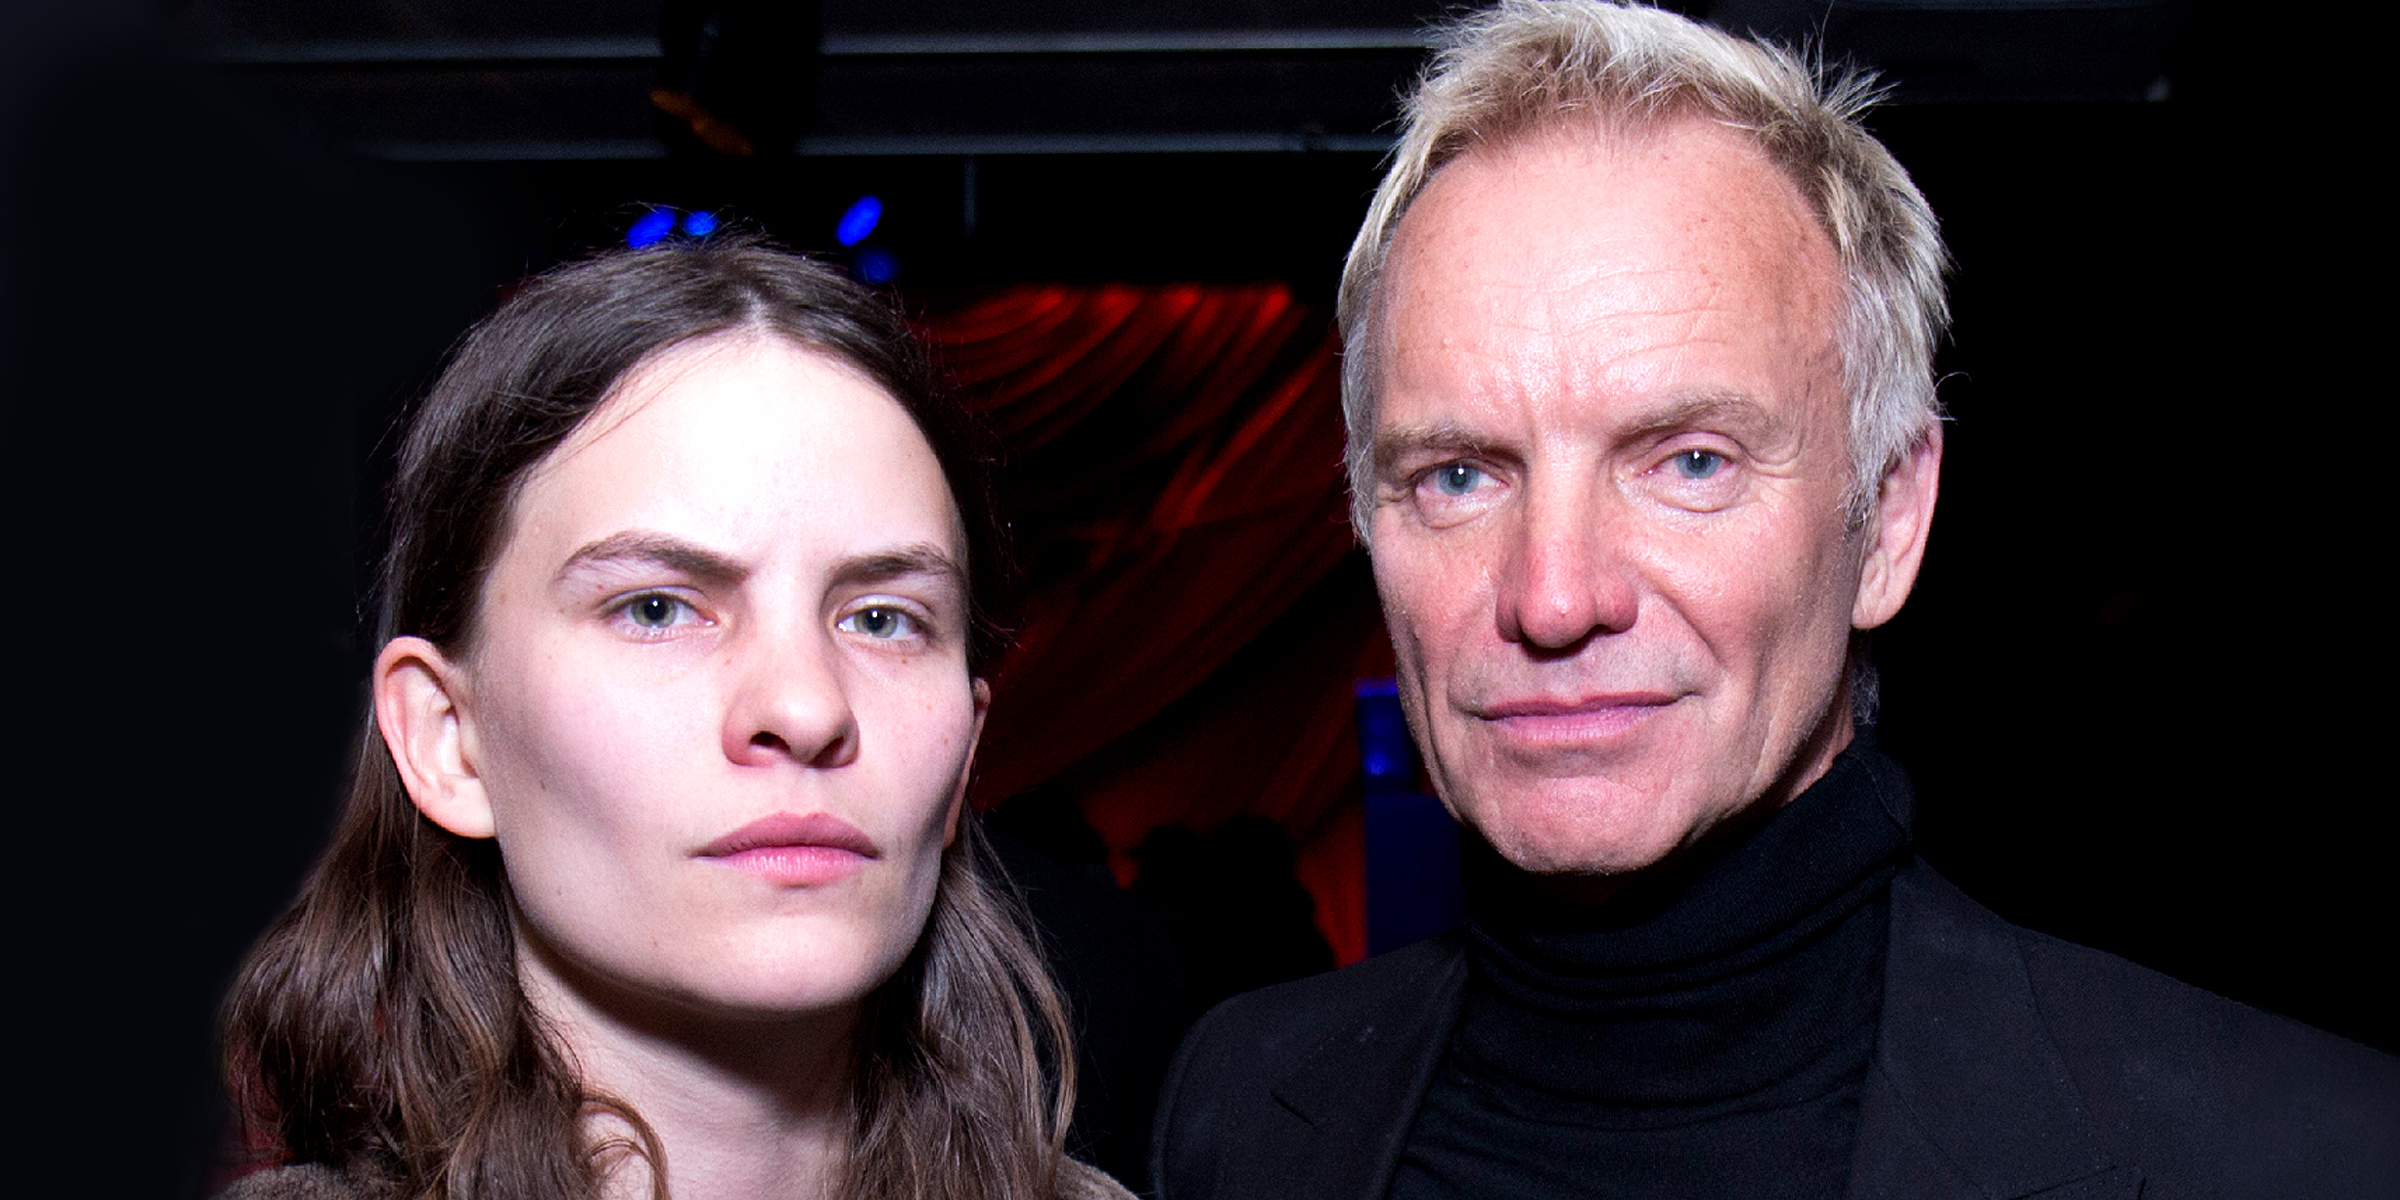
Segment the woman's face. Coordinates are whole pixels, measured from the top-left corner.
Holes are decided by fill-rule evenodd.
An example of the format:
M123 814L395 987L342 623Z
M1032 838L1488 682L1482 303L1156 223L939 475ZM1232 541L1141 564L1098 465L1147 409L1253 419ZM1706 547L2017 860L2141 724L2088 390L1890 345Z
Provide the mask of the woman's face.
M966 670L967 599L962 528L937 459L891 396L837 360L774 336L746 332L714 336L655 356L526 478L482 595L476 637L458 669L458 756L481 790L536 957L609 986L689 1008L757 1014L821 1010L854 1003L894 972L924 927L983 714L985 690Z

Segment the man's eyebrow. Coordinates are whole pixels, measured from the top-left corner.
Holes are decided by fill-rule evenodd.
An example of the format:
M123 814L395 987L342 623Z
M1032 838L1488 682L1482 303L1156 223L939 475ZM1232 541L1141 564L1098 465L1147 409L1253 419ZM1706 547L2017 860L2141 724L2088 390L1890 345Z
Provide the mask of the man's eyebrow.
M1788 421L1750 397L1737 393L1711 392L1676 398L1638 416L1618 435L1627 438L1639 438L1709 425L1741 424L1769 432L1780 431Z
M678 537L651 531L634 530L616 533L587 544L570 555L557 573L561 580L582 567L613 562L636 562L660 566L708 583L738 583L749 575L749 569L729 557Z
M1506 456L1499 444L1451 421L1421 426L1395 426L1379 431L1371 442L1371 463L1377 475L1389 471L1400 459L1430 456L1495 458Z
M966 589L966 575L962 566L944 549L928 543L918 543L852 557L837 564L832 574L835 584L866 585L912 576L934 576L944 579L963 593Z

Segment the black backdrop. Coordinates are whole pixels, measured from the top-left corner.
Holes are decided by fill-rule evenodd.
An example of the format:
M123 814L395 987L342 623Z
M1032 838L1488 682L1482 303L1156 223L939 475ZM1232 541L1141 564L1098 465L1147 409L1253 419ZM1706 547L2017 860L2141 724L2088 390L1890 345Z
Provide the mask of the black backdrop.
M1374 175L1374 156L1347 152L983 159L973 230L961 221L958 159L398 165L330 155L281 113L231 100L208 77L132 56L59 54L10 66L5 210L5 466L13 583L11 762L13 1040L30 1051L21 1089L41 1118L19 1149L32 1170L91 1172L84 1190L154 1195L195 1187L216 1127L209 1016L231 963L288 894L322 831L360 709L353 597L383 430L456 332L519 274L611 236L639 201L722 203L803 246L822 244L842 201L869 189L890 195L911 285L931 296L1021 278L1279 278L1322 298ZM1884 740L1919 777L1925 854L2000 913L2388 1049L2400 1048L2400 993L2378 968L2395 936L2381 689L2393 666L2372 565L2384 520L2379 264L2340 109L2321 88L2245 85L2249 30L2203 9L2170 99L2160 103L1923 106L1888 109L1876 122L1943 214L1959 263L1944 395L1955 414L1942 505L1919 594L1876 643L1885 678Z

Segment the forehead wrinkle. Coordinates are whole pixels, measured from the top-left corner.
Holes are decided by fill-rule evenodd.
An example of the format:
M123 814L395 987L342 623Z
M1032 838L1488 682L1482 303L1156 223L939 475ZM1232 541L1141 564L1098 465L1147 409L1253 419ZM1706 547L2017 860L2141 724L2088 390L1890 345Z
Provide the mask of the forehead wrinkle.
M1645 409L1649 403L1638 399L1650 392L1642 377L1684 378L1680 364L1704 346L1730 344L1729 338L1706 336L1690 328L1666 328L1636 344L1620 345L1604 359L1581 353L1570 336L1498 349L1450 347L1448 367L1469 359L1476 365L1459 381L1478 407L1491 403L1531 405L1519 415L1527 418L1565 404L1586 410L1594 397L1620 394ZM1683 397L1699 394L1715 398L1741 391L1732 381L1696 381L1669 389L1657 402L1684 407ZM1692 324L1700 323L1704 315L1692 309Z
M1566 372L1579 382L1595 368L1692 343L1729 343L1730 337L1705 333L1711 316L1728 316L1722 302L1728 285L1714 271L1678 264L1586 264L1581 265L1576 279L1526 283L1515 274L1472 269L1471 281L1458 290L1485 295L1476 324L1462 335L1449 329L1426 331L1436 336L1399 338L1402 327L1422 324L1426 319L1408 311L1386 325L1385 339L1400 343L1388 347L1394 361L1442 355L1462 356L1499 365L1504 378L1528 373L1510 368L1522 365L1535 374L1552 378ZM1638 344L1612 344L1608 359L1595 361L1585 350L1595 335L1622 326L1649 334ZM1438 273L1432 264L1416 264L1429 275ZM1653 321L1662 325L1653 331L1642 328ZM1697 276L1697 289L1686 283Z

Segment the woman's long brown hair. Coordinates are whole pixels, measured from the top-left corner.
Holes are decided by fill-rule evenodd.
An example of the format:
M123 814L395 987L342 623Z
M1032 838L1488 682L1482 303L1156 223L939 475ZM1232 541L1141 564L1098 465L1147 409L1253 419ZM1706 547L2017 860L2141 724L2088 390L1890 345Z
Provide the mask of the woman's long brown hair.
M620 1152L649 1158L654 1193L663 1196L662 1149L637 1111L586 1087L520 986L507 878L495 843L449 835L414 809L370 717L361 737L353 783L332 839L294 905L262 938L234 982L223 1016L228 1078L249 1121L277 1138L284 1158L333 1166L369 1192L396 1197L588 1197ZM757 328L838 357L877 382L907 409L939 459L965 525L973 618L968 670L987 676L1001 643L994 607L1006 567L984 453L891 304L821 266L750 242L719 242L605 256L539 277L466 338L416 416L399 454L379 583L378 640L418 635L455 654L473 642L477 600L519 483L641 361L674 344L730 329ZM867 999L856 1046L853 1130L841 1195L860 1198L981 1197L1046 1200L1057 1190L1073 1062L1062 1004L970 813L944 858L929 922L900 971ZM594 1142L587 1117L613 1112L633 1135Z

